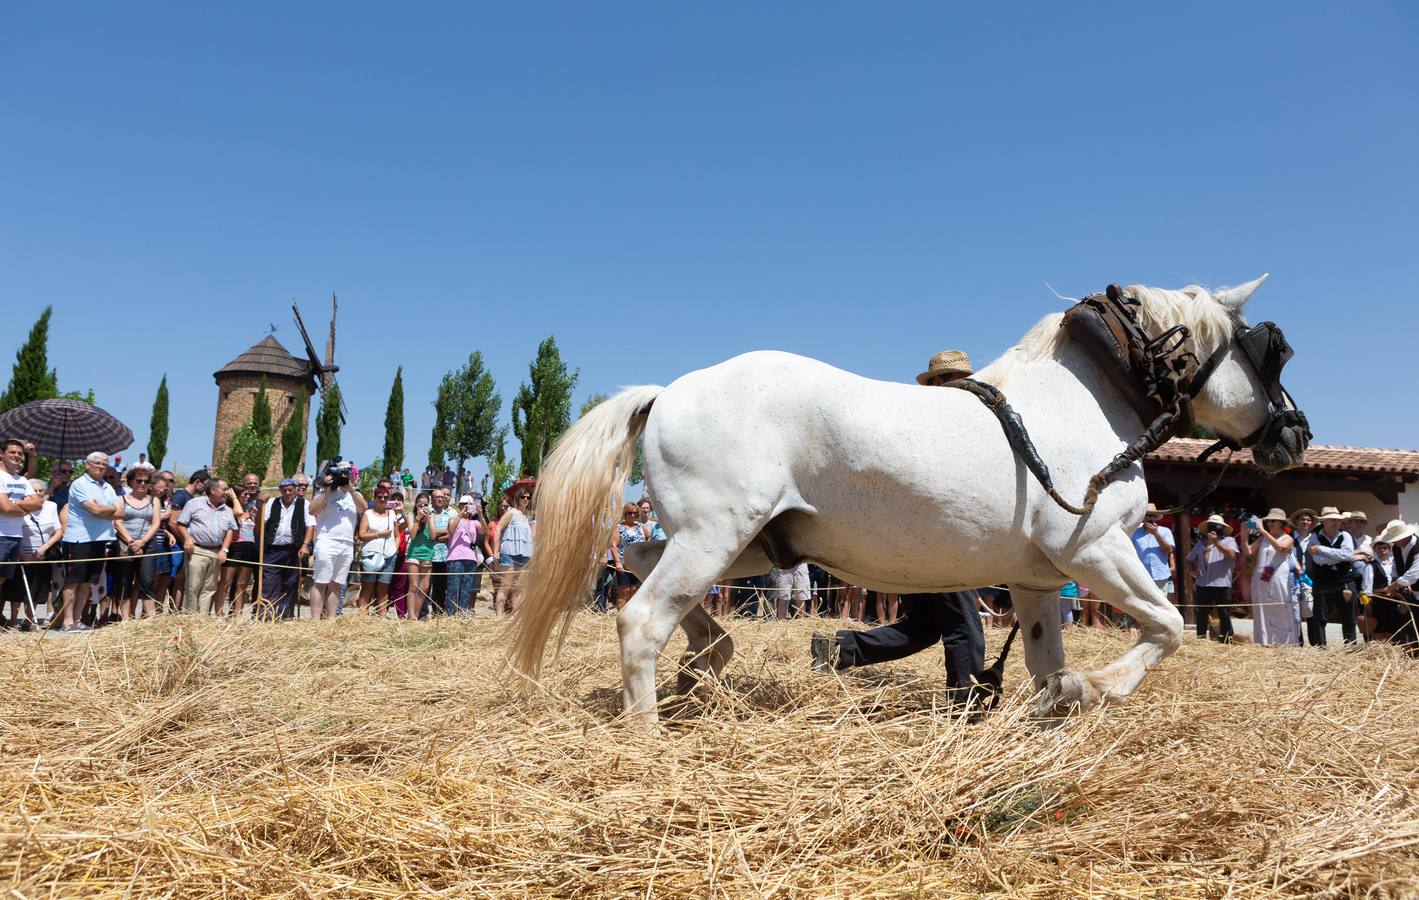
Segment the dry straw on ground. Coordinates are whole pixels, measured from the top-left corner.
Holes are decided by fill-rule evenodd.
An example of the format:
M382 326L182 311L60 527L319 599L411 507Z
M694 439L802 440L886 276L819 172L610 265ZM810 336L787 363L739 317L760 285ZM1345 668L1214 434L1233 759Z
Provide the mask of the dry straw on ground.
M177 617L106 629L88 638L0 641L5 690L0 703L0 858L14 896L339 897L450 896L1022 896L1035 897L1416 896L1419 886L1419 665L1383 648L1321 652L1188 643L1126 704L1049 731L1028 724L1021 661L1010 662L1011 701L986 724L964 724L940 710L940 653L835 679L806 671L808 624L733 623L740 653L710 704L683 716L658 738L616 726L618 671L611 620L581 617L541 696L522 701L499 673L506 638L488 619L403 624L345 617L331 624L233 625ZM1087 665L1113 658L1126 644L1122 634L1070 631L1070 662Z

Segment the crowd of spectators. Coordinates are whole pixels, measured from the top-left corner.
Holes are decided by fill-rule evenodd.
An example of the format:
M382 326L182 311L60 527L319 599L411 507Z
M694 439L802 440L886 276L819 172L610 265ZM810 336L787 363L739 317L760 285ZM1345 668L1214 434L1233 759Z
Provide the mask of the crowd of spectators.
M155 469L143 458L123 472L102 453L89 454L77 479L72 464L58 462L48 483L33 477L33 448L12 439L0 454L0 599L10 604L3 624L25 630L42 623L71 632L172 611L239 617L297 618L304 606L313 620L355 613L411 618L472 613L480 602L493 614L510 613L519 601L521 575L536 550L532 490L520 485L491 512L482 494L470 489L451 502L457 479L452 470L393 471L365 498L349 478L316 484L303 473L284 480L268 495L254 473L233 486L201 469L178 488L173 472ZM1131 537L1140 559L1158 588L1189 611L1198 636L1232 641L1235 615L1250 616L1255 644L1326 646L1326 624L1338 624L1344 643L1388 639L1415 648L1419 559L1415 528L1395 519L1373 533L1363 511L1270 509L1265 516L1210 515L1197 527L1187 558L1179 559L1177 537L1151 503ZM713 585L702 602L711 615L768 618L823 616L886 624L897 619L899 596L848 585L815 565L805 563L754 577L725 580ZM598 611L618 609L633 596L640 582L625 563L633 545L667 538L648 497L625 505L605 554L606 565L587 602ZM1062 622L1097 627L1130 627L1130 621L1072 582L1059 592ZM988 625L1013 624L1012 600L1004 587L981 588L978 612ZM1192 604L1181 602L1179 587L1191 586Z

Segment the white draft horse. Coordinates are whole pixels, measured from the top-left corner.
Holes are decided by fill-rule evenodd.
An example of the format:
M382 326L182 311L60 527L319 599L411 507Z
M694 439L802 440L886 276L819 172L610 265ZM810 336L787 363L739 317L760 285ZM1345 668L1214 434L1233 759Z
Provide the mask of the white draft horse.
M852 584L899 593L958 590L1004 582L1010 587L1042 713L1082 710L1132 694L1148 671L1180 645L1184 619L1149 577L1130 542L1130 530L1142 520L1147 499L1142 467L1134 463L1105 488L1089 515L1075 516L1055 505L1012 451L993 413L968 392L867 379L808 358L768 351L748 353L659 386L627 387L572 425L546 463L537 486L537 542L516 616L512 663L526 678L538 678L548 638L583 602L618 513L636 441L644 433L644 467L668 541L639 545L630 566L645 582L618 616L626 715L641 725L656 725L656 660L677 624L689 635L678 687L685 692L703 675L719 676L734 651L730 637L699 605L712 582L809 560ZM1138 417L1096 361L1060 328L1061 314L1051 314L976 377L1001 389L1021 416L1063 496L1079 503L1090 477L1144 431ZM1214 294L1194 285L1178 291L1131 286L1143 325L1154 335L1180 323L1190 329L1189 348L1201 360L1231 343L1192 406L1198 423L1235 440L1258 431L1268 419L1267 392L1234 340L1241 309L1262 279ZM1073 579L1138 623L1138 641L1113 663L1086 673L1066 668L1056 590ZM1306 440L1282 428L1253 449L1257 464L1274 472L1300 462Z

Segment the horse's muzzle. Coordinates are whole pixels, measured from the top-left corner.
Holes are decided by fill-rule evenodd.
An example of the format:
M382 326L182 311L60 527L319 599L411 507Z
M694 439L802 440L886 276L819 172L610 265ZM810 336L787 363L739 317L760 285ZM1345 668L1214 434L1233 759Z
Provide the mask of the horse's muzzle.
M1252 453L1257 466L1270 475L1296 466L1302 463L1310 437L1309 429L1302 425L1289 425L1272 431L1265 440L1253 448Z

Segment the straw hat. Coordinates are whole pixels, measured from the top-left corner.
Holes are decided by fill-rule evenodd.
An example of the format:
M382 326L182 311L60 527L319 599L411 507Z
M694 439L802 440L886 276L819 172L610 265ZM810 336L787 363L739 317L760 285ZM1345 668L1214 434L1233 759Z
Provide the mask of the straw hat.
M1400 519L1394 519L1388 523L1378 537L1373 540L1378 543L1392 544L1405 539L1419 533L1419 529L1416 525L1407 523Z
M1233 528L1224 521L1220 514L1213 514L1204 522L1204 526L1219 525L1223 527L1227 536L1230 536L1233 532Z
M1344 513L1345 519L1364 522L1368 521L1366 513L1357 509L1356 511L1348 511Z
M1149 502L1146 507L1145 513L1145 517L1148 516L1160 515L1159 511L1155 503Z
M1331 520L1342 521L1346 518L1346 514L1341 513L1336 507L1330 506L1322 508L1318 518L1321 521Z
M918 384L927 385L932 378L942 374L971 375L973 371L968 355L960 350L946 350L933 355L926 371L916 376Z
M1291 522L1294 524L1297 519L1304 515L1309 515L1313 520L1317 517L1317 513L1315 509L1307 507L1302 507L1292 512L1291 517Z
M1279 508L1271 508L1267 514L1260 519L1261 522L1272 521L1278 521L1285 522L1289 521L1285 512Z

